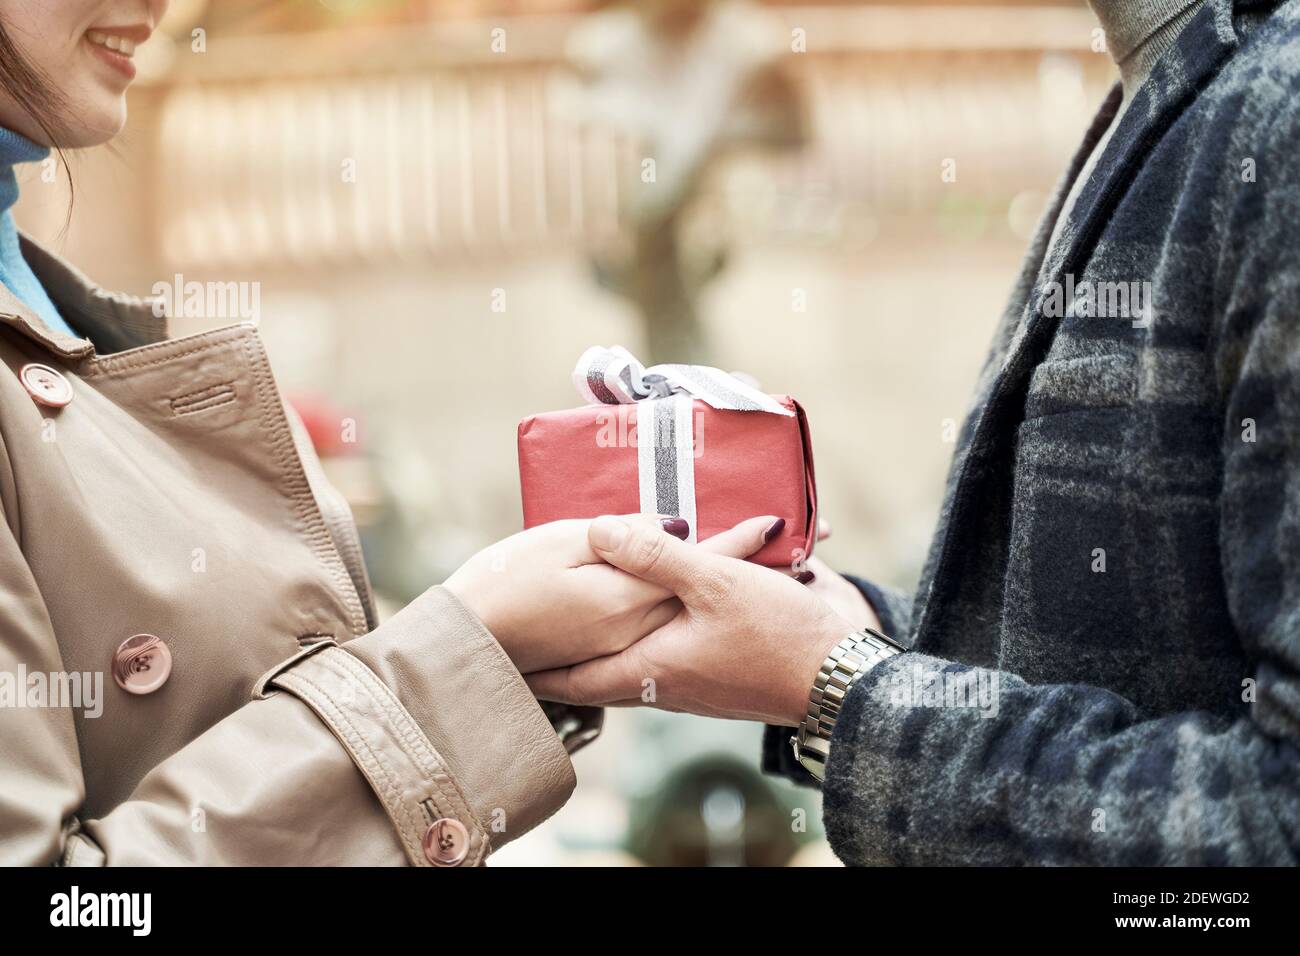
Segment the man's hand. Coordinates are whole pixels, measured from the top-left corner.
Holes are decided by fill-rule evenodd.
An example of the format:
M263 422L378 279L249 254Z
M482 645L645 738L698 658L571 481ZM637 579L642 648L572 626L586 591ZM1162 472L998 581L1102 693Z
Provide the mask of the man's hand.
M578 704L644 704L670 710L795 726L804 716L815 675L831 648L856 627L802 584L780 572L687 545L653 526L627 518L603 517L592 521L587 536L593 553L615 567L676 595L682 606L666 624L619 652L570 667L525 675L539 698Z

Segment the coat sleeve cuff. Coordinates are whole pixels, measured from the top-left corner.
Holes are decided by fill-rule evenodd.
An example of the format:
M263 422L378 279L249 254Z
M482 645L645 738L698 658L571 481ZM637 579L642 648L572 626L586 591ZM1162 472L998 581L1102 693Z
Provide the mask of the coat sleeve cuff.
M570 796L576 781L568 754L520 674L484 625L448 591L434 587L377 629L340 647L329 647L302 657L269 679L269 685L299 696L335 734L369 782L390 817L412 863L428 865L421 842L432 821L450 816L467 828L469 845L464 864L481 862L488 853L523 834L555 812Z
M916 710L899 702L910 699L909 673L938 673L950 663L913 651L887 659L861 677L845 698L832 737L823 790L823 815L827 838L840 859L893 865L907 859L905 831L898 828L898 818L908 796L907 785L900 783L893 756L906 751L908 765L915 763L917 748L923 746L920 734L914 727Z

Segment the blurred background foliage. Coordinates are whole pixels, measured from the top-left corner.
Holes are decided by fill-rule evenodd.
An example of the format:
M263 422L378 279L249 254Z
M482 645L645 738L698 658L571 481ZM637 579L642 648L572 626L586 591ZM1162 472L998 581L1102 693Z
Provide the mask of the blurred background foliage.
M472 552L520 528L514 425L528 413L578 404L567 376L589 344L623 344L647 360L691 360L749 372L771 390L796 395L811 414L822 504L836 531L818 552L835 566L905 587L914 582L935 520L952 437L1020 255L1060 171L1114 75L1084 3L907 3L516 0L174 0L160 35L141 49L128 129L112 148L73 156L76 203L69 222L66 184L29 178L18 213L21 224L107 286L142 295L172 279L259 282L261 323L281 384L306 417L333 477L354 504L376 585L390 610L441 579ZM605 738L577 756L580 791L555 821L499 854L501 863L783 864L829 862L814 792L777 785L756 775L759 727L622 709L609 715ZM232 315L177 319L174 335L229 323ZM339 440L342 420L360 421L359 442Z

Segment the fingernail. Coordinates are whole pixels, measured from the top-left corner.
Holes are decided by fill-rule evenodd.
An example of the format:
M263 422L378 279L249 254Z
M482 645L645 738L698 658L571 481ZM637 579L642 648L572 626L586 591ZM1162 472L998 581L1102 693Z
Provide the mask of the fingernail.
M628 528L626 524L617 518L609 516L602 516L595 519L592 523L589 530L589 541L593 547L599 550L610 552L617 550L627 536Z
M794 580L799 583L806 585L812 583L815 579L815 574L810 570L805 570L795 575Z
M778 518L763 532L763 541L765 544L771 541L784 529L786 522L784 518Z
M665 532L684 541L689 538L690 530L688 520L679 517L660 520L661 526Z

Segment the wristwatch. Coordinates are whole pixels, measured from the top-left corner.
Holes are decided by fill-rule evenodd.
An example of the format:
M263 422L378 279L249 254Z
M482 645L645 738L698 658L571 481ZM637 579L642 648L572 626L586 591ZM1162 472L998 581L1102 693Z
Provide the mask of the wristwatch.
M865 628L846 637L835 646L821 666L811 690L807 715L790 740L797 761L820 782L824 780L832 733L846 694L861 676L884 661L906 650L902 644L870 628Z

